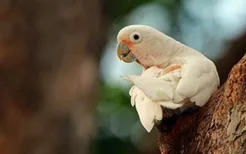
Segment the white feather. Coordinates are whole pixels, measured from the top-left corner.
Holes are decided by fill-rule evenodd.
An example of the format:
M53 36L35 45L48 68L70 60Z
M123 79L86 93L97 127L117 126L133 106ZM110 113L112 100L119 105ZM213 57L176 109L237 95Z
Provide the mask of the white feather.
M153 103L154 102L147 97L143 97L145 98L141 101L136 101L136 109L139 116L141 122L145 129L149 132L151 131L155 123L155 120L161 120L162 118L162 110L159 104ZM140 95L144 95L143 93L139 92L138 94Z
M164 107L170 109L176 109L183 106L183 104L179 103L181 104L173 103L173 101L167 101L163 102L159 102L157 103Z
M199 52L175 40L151 27L142 25L132 25L124 28L120 31L117 37L118 42L120 42L124 39L128 38L132 33L138 32L144 39L138 44L134 46L131 50L135 55L141 65L149 68L144 71L141 76L127 76L124 78L134 84L129 93L131 96L131 102L132 106L136 105L136 108L142 123L148 132L153 128L155 120L160 120L162 117L161 106L171 109L175 109L183 106L183 100L189 99L197 105L202 106L204 105L219 86L219 77L214 63ZM181 69L166 74L162 74L162 70L168 66L173 64L182 65Z
M180 69L166 74L161 74L163 70L156 67L152 67L147 69L143 72L141 76L133 75L123 76L122 78L133 83L135 85L130 89L129 93L131 97L131 104L132 106L136 105L136 109L138 113L141 122L145 129L150 132L153 127L156 120L162 120L162 113L161 106L171 109L175 109L184 105L180 103L184 98L177 94L175 90L181 75L180 74Z
M181 76L182 76L177 86L176 92L180 95L181 95L186 98L191 98L189 99L197 105L200 106L204 106L211 96L217 89L219 85L219 78L216 69L215 65L208 59L204 57L197 57L191 56L186 58L187 62L187 63L182 66Z
M130 81L137 87L148 97L152 100L154 101L163 100L169 100L173 98L173 88L171 87L169 82L156 78L144 76L130 75L123 77Z

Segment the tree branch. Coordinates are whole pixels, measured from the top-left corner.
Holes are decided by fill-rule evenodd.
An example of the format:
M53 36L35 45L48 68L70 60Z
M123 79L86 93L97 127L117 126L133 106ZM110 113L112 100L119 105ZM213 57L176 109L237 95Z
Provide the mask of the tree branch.
M246 105L246 53L243 58L233 67L225 84L214 94L206 105L195 112L183 114L179 116L168 119L162 121L159 127L160 134L159 135L159 147L162 154L176 154L211 153L221 154L224 153L246 153Z

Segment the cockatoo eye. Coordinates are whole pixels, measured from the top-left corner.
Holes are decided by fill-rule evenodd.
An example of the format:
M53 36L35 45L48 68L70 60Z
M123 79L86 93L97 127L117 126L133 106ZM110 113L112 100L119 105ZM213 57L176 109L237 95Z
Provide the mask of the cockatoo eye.
M136 32L132 33L130 36L130 40L131 42L137 44L135 43L140 43L142 41L142 37L141 37L140 33Z

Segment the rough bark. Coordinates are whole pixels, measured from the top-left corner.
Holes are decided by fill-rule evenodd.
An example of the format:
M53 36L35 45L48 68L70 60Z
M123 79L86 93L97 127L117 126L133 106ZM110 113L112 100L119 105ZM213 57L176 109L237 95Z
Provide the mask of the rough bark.
M93 118L95 106L94 100L98 79L98 68L101 48L104 43L105 25L101 2L100 0L1 0L0 3L0 154L15 154L20 153L29 154L43 154L68 153L72 154L81 153L85 154L88 153L88 147L93 130Z
M159 127L160 134L159 135L159 147L162 154L195 154L199 153L210 154L210 153L217 154L242 154L246 153L246 53L243 58L233 67L225 84L219 88L219 90L214 94L206 105L195 112L188 113L169 119L163 120Z

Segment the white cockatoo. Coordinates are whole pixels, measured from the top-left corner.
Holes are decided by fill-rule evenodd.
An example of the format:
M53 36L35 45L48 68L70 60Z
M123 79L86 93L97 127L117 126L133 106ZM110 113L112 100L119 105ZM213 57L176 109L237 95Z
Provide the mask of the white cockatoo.
M136 61L138 63L143 67L143 73L140 75L128 75L123 77L134 84L130 90L131 102L132 106L135 106L142 124L149 133L152 129L156 120L158 121L162 119L163 115L161 106L172 110L186 106L187 100L197 106L201 107L206 104L210 97L217 89L219 85L219 77L214 63L199 52L175 40L151 27L142 25L131 25L120 30L117 37L118 44L117 45L117 57L127 63Z

